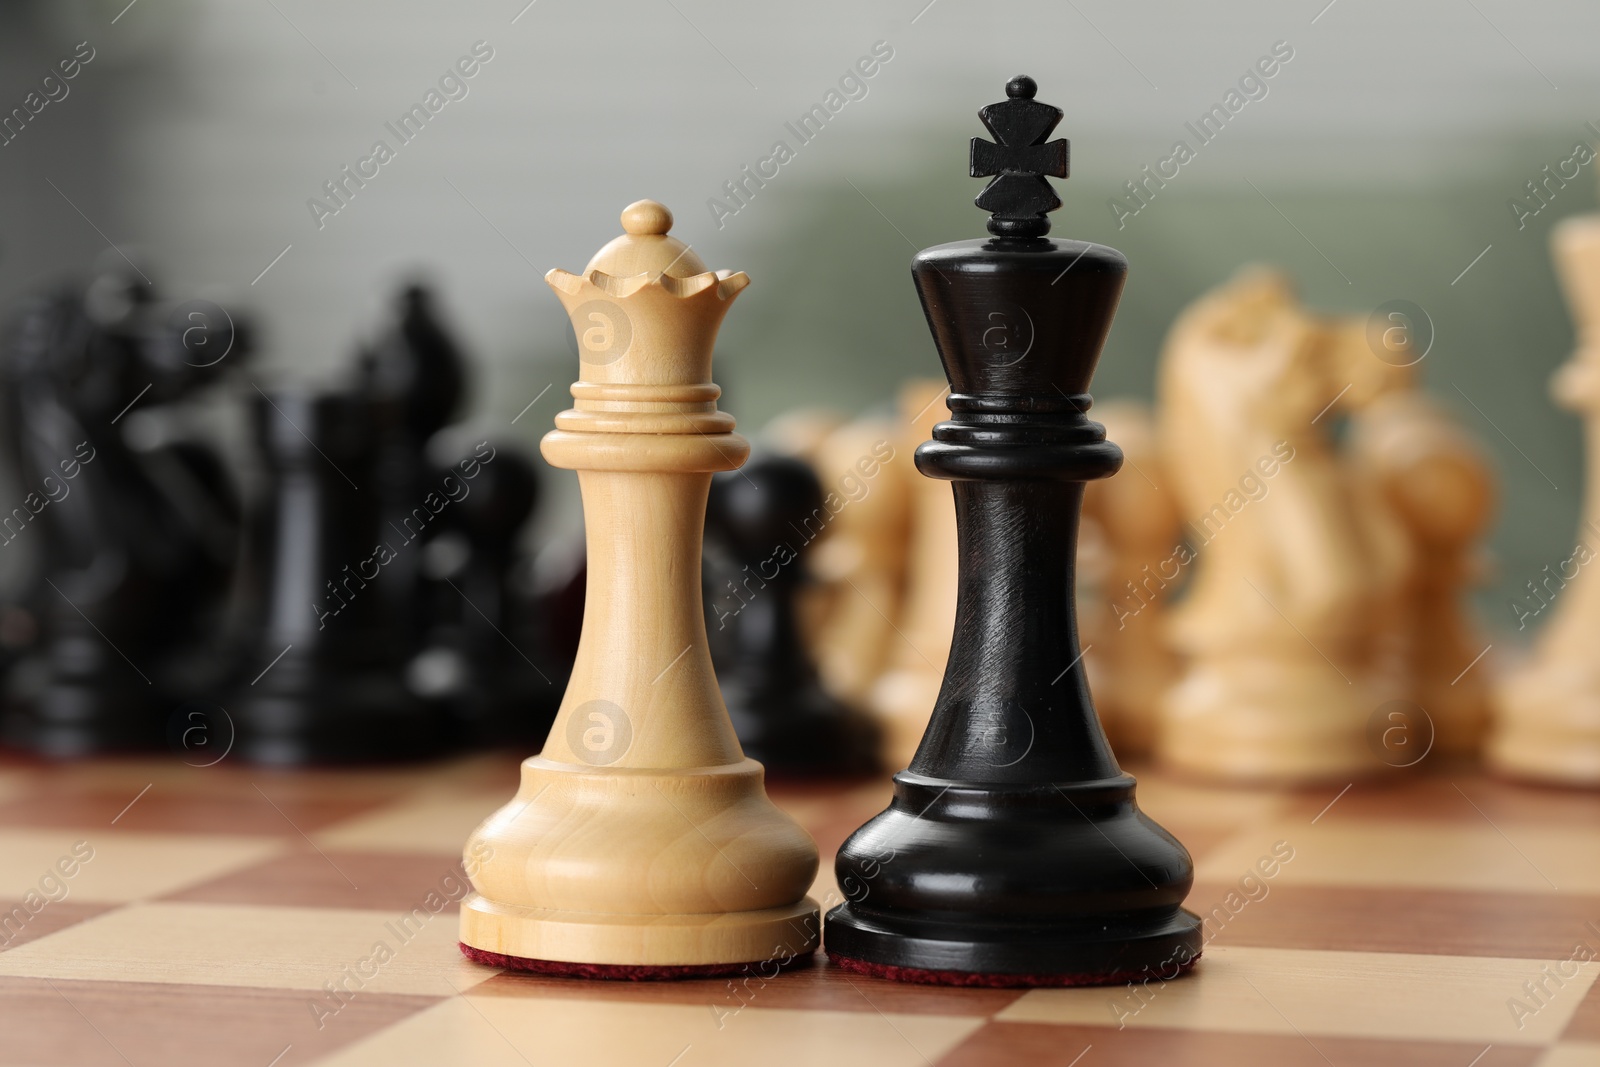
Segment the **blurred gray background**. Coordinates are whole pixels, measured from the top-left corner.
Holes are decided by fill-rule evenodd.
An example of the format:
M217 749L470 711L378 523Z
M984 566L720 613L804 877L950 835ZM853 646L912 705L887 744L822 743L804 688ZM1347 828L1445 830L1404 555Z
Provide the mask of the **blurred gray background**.
M1553 221L1595 208L1593 163L1520 229L1507 201L1600 133L1600 5L1572 0L1333 0L1119 3L1112 0L755 4L710 0L362 1L14 0L0 8L0 115L18 107L54 65L88 41L95 58L0 151L0 299L84 268L112 244L154 267L168 292L242 303L261 325L263 347L245 380L327 380L379 324L395 283L420 271L439 285L451 319L478 360L473 419L533 443L565 403L575 364L564 316L540 278L553 265L577 271L618 230L618 209L641 196L662 200L677 212L676 232L714 266L747 270L754 280L723 329L717 377L747 429L799 404L859 410L887 400L904 377L939 373L906 268L916 248L982 234L964 158L981 107L1018 71L1038 78L1041 98L1064 108L1074 163L1053 232L1118 246L1134 268L1096 383L1096 396L1149 395L1163 333L1180 308L1248 262L1282 264L1317 309L1364 313L1397 298L1422 306L1438 335L1424 366L1429 386L1496 450L1504 483L1495 584L1482 598L1489 623L1510 627L1508 600L1544 567L1570 555L1580 500L1580 424L1548 402L1546 380L1574 343L1546 249ZM1107 201L1159 159L1279 41L1294 57L1138 214L1119 223ZM493 58L333 216L316 219L307 202L381 139L479 41ZM890 57L808 144L785 131L876 47ZM737 213L719 218L709 204L782 138L796 153Z

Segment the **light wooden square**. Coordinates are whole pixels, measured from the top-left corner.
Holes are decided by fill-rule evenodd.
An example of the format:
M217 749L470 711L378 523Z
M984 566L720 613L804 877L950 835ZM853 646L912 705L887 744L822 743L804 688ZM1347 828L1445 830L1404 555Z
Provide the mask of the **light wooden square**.
M0 974L58 979L177 983L323 991L326 982L341 984L358 996L362 991L447 996L486 980L498 971L470 963L458 951L456 915L447 909L397 933L399 912L269 907L193 903L155 903L127 906L0 954ZM380 941L393 953L385 964L369 963ZM346 980L353 972L359 983Z
M528 999L473 994L448 1000L320 1062L319 1067L387 1067L400 1062L471 1064L475 1067L525 1067L529 1064L624 1064L660 1067L681 1063L685 1067L800 1067L927 1067L984 1024L983 1018L838 1011L790 1011L749 1007L720 1022L709 1006L548 998Z
M1135 767L1132 771L1138 780L1136 791L1139 808L1159 823L1175 823L1190 826L1229 828L1261 822L1278 815L1290 802L1288 795L1260 790L1200 786L1141 772Z
M492 793L426 793L329 826L311 836L324 849L460 853L470 833L494 812L514 798L512 790Z
M58 872L57 862L64 858L71 859L74 844L81 841L93 848L92 859L78 864L77 874L65 881L68 899L80 903L123 903L162 895L258 862L283 849L281 842L258 837L146 833L103 829L0 829L0 898L20 900L48 872Z
M1274 879L1275 884L1353 886L1372 888L1406 887L1509 892L1600 894L1600 849L1595 849L1593 827L1500 822L1348 821L1313 824L1281 819L1245 830L1209 851L1198 864L1196 876L1199 881L1234 882L1282 839L1296 851Z
M1557 1039L1593 982L1600 963L1576 964L1578 976L1566 980L1534 1015L1518 1018L1507 1005L1511 998L1525 998L1522 982L1539 979L1544 960L1212 947L1189 978L1142 987L1143 997L1128 987L1032 990L997 1016L1000 1021L1098 1025L1257 1033L1317 1035L1491 1043L1497 1045L1543 1045Z
M1563 1043L1548 1050L1542 1058L1537 1061L1536 1067L1594 1067L1600 1063L1600 1043Z

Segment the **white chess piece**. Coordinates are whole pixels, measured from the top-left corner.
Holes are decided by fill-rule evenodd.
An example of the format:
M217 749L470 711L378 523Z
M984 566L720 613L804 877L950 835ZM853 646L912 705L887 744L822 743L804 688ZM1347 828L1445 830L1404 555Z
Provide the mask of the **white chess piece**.
M1554 257L1577 327L1577 349L1551 382L1556 400L1585 418L1586 478L1583 513L1573 550L1556 568L1559 573L1541 579L1542 594L1550 598L1552 615L1537 639L1531 661L1503 679L1494 691L1495 719L1486 755L1492 769L1521 778L1574 785L1600 786L1600 655L1595 654L1600 638L1600 494L1600 215L1566 219L1555 228L1552 237Z

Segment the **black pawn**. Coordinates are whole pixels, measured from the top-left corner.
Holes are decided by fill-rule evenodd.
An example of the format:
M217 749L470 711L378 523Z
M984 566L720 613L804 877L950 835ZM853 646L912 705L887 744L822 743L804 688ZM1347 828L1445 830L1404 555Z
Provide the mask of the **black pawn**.
M406 676L414 693L444 705L456 743L469 748L513 746L523 749L543 743L562 695L541 655L526 598L517 588L515 579L525 562L517 542L538 501L539 484L535 466L510 444L485 442L443 475L442 483L450 499L445 528L429 545L428 576L436 581L433 630L427 647L411 662Z
M393 320L360 360L357 391L374 405L375 466L369 489L379 498L382 522L395 536L431 539L438 531L425 501L430 492L437 492L440 473L426 458L427 442L457 414L466 391L467 358L444 325L431 290L417 283L403 287L395 301ZM409 650L422 645L430 621L426 616L428 583L422 571L423 553L413 551L392 562L378 591L396 625L403 629Z
M247 582L253 622L232 707L237 727L237 751L247 760L275 764L344 763L416 758L439 751L439 717L411 694L402 683L406 631L381 595L391 567L422 552L421 541L389 528L371 486L377 461L374 428L380 416L373 401L361 396L274 391L260 394L254 406L256 441L266 469L265 506L257 510L248 556Z
M743 751L775 773L799 776L849 776L871 773L877 766L878 730L868 716L826 692L802 643L797 617L797 596L806 581L801 554L811 531L826 514L822 487L808 464L789 456L756 457L742 469L714 477L708 503L706 534L710 554L722 557L721 566L712 566L708 618L719 683Z
M1087 418L1089 383L1124 284L1128 263L1118 251L1097 244L1043 238L1031 198L1010 222L1035 232L953 243L923 250L913 260L913 276L951 388L951 415L915 453L922 474L952 481L958 523L959 575L957 618L943 686L910 769L896 775L892 805L853 834L838 852L836 876L848 900L826 916L828 953L847 967L900 979L955 984L1022 985L1093 984L1176 976L1201 952L1200 921L1180 906L1192 883L1192 862L1183 845L1136 808L1133 778L1119 769L1095 715L1081 660L1074 608L1074 564L1084 481L1114 475L1123 459L1100 425ZM1030 91L992 109L1033 104Z

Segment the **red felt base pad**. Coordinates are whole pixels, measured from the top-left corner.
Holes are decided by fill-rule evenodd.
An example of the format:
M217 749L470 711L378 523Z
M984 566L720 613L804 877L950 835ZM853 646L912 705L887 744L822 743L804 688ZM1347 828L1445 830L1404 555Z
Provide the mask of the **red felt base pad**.
M786 969L811 960L811 954L775 959L724 964L659 966L599 964L543 960L502 954L459 943L460 950L469 959L480 964L518 972L584 979L619 981L654 981L696 979L753 973L759 968L775 966L780 969Z
M843 969L869 976L910 983L967 987L1013 988L1018 987L1058 987L1112 985L1145 980L1152 976L1146 971L1136 971L1081 974L1013 974L921 969L879 964L856 959L830 951L828 955L831 961ZM1188 972L1199 959L1197 955L1179 968L1179 974Z

